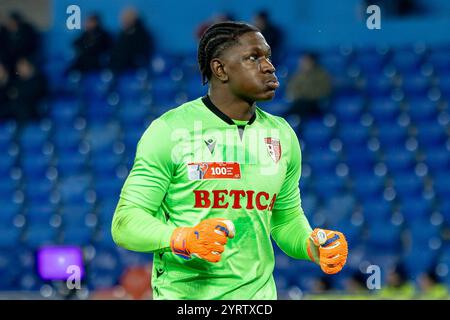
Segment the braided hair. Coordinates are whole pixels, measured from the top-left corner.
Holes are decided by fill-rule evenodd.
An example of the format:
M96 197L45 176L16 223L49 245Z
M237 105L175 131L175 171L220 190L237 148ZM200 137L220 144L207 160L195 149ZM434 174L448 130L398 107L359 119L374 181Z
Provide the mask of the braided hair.
M203 34L200 40L198 48L198 62L202 78L202 84L205 85L211 77L212 73L210 66L211 60L218 57L224 50L238 43L239 36L249 32L260 32L259 29L249 24L241 22L228 21L214 24L207 29Z

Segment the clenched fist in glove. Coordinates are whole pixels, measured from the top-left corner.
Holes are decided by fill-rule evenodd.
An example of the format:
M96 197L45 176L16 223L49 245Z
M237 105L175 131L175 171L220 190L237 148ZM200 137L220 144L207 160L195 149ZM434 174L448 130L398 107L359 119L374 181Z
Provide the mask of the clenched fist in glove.
M346 262L348 253L348 245L344 235L340 232L315 228L308 239L307 249L310 259L320 265L322 271L328 274L333 274L338 273L342 269Z
M227 243L228 238L233 238L235 234L234 224L229 220L218 218L213 218L202 221L197 225L193 227L180 227L175 229L171 237L171 248L174 253L185 259L189 259L193 256L212 262L218 262L221 258L221 253L223 253L225 244Z

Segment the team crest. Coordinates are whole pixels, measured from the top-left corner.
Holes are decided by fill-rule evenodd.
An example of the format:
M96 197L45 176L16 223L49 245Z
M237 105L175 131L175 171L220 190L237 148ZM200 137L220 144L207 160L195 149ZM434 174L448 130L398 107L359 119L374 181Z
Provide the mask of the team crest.
M275 138L267 137L268 138L264 138L267 148L269 154L273 161L277 164L281 157L281 147L280 140Z

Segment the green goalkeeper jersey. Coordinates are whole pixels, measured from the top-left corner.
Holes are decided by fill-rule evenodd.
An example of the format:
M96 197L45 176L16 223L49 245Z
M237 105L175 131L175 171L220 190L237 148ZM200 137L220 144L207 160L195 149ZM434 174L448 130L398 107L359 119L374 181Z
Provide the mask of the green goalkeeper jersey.
M277 299L277 294L273 276L274 262L271 234L283 250L295 258L306 259L305 240L311 229L301 209L298 184L301 170L301 152L295 132L283 118L268 114L257 107L254 116L248 121L234 121L222 113L206 96L186 103L167 112L152 122L139 141L133 167L123 187L113 223L113 236L117 244L129 249L139 251L150 251L154 253L152 278L154 299ZM212 263L196 258L185 260L170 251L170 237L175 227L194 226L207 218L223 218L231 220L235 224L236 236L228 241L219 263ZM281 228L295 220L290 230Z

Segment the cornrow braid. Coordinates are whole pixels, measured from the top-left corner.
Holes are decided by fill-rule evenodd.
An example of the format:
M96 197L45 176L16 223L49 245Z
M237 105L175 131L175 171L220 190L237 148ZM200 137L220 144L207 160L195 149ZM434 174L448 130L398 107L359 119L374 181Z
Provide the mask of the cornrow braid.
M207 29L203 34L198 45L198 62L202 78L202 84L205 85L210 80L212 73L210 66L211 60L218 57L224 50L236 44L237 44L239 37L244 34L250 32L259 32L259 29L249 24L241 22L228 21L214 24Z

